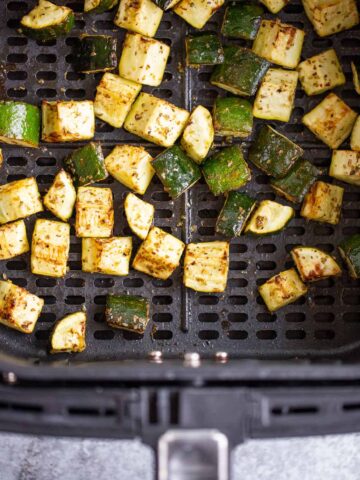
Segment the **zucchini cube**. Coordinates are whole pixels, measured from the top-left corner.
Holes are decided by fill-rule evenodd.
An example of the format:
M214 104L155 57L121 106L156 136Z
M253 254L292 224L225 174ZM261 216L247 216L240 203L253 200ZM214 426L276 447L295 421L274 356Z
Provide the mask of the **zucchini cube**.
M74 187L72 179L69 173L62 169L56 175L50 188L44 197L43 202L46 208L55 216L66 222L72 215L76 199L76 191Z
M270 68L265 75L256 96L254 104L253 113L255 117L270 120L276 120L284 122L289 122L294 104L296 90L298 78L298 72L281 69Z
M29 251L29 246L27 238L26 227L23 219L15 222L0 226L0 260L4 260L9 259L27 252Z
M350 276L355 279L360 278L360 234L355 234L349 237L348 237L342 241L338 248L341 255L348 268Z
M224 136L230 136L242 138L246 138L251 134L253 125L253 116L251 103L247 100L235 97L227 97L223 98L219 97L215 100L213 111L213 120L215 135Z
M203 165L203 174L210 190L215 196L217 196L232 190L237 190L251 180L251 172L244 158L242 150L239 145L234 145L223 149L206 160Z
M353 27L359 23L359 17L356 0L303 0L304 9L317 34L322 37L334 34Z
M153 160L152 165L156 173L163 185L166 192L174 199L178 197L195 184L201 177L201 171L197 164L178 146L174 145L161 153Z
M87 186L78 188L76 204L76 220L75 227L77 237L101 237L105 238L111 236L113 231L114 221L113 198L111 189L109 188L91 187Z
M86 347L85 337L86 327L86 314L82 310L68 315L55 323L51 336L51 348L50 353L75 353L82 352Z
M37 219L34 229L32 238L31 259L31 271L33 274L42 275L53 277L64 277L67 271L67 262L69 254L70 242L70 225L62 222L44 219Z
M4 101L0 101L0 142L8 144L32 148L38 148L39 144L40 130L40 110L37 106L22 102Z
M164 43L152 38L143 36L139 34L128 32L125 38L119 65L119 74L124 78L140 84L151 86L158 86L161 84L170 52L170 47Z
M5 184L0 186L0 225L6 223L19 219L24 218L42 211L43 209L41 198L36 181L34 177L30 177Z
M351 62L351 68L353 76L353 81L355 90L360 96L360 68L359 63Z
M183 280L185 286L196 291L209 293L222 292L226 289L229 266L229 243L224 241L212 241L214 242L191 243L187 245L184 262L184 275Z
M273 63L291 69L296 68L299 63L305 34L305 32L289 24L282 23L278 20L267 20L263 19L260 26L252 48L253 52Z
M119 0L84 0L84 12L87 13L103 13L111 9L117 5Z
M69 142L85 140L93 138L95 131L95 122L94 105L92 101L50 101L42 100L42 140L45 142Z
M141 92L131 109L125 121L124 127L128 131L160 146L169 147L173 145L181 134L190 116L189 112L174 105L164 100L147 93Z
M281 178L285 176L296 162L303 154L303 149L268 125L263 125L260 130L259 130L254 142L251 146L249 152L249 160L253 163L261 170L265 172L266 174L275 178Z
M148 37L154 37L160 24L163 14L163 10L150 0L138 0L134 2L133 0L120 0L120 2L118 10L114 20L115 25Z
M254 40L260 24L262 16L264 12L262 7L254 3L247 3L243 3L235 4L231 4L227 7L224 18L221 30L222 33L225 37L249 40Z
M310 96L319 94L344 84L346 80L340 63L334 49L329 49L302 62L298 65L299 79L306 94Z
M175 13L185 20L188 23L195 28L202 29L211 17L225 2L225 0L181 0L173 9Z
M267 8L271 13L275 14L277 13L288 4L289 0L260 0Z
M64 159L64 167L72 176L75 186L84 186L92 183L99 182L107 178L108 174L105 167L103 154L100 142L91 142L86 145L75 150Z
M76 50L75 59L75 71L87 74L110 71L115 69L117 65L117 39L109 35L87 35L85 34L80 36L79 43Z
M269 62L257 55L249 49L237 46L229 46L224 48L224 64L216 66L210 79L210 83L218 87L237 95L244 96L250 96L254 95L261 81L269 66Z
M243 230L247 221L256 205L256 200L244 193L235 191L231 191L227 194L225 202L216 222L216 232L227 237L239 237Z
M120 276L128 275L130 260L132 249L132 237L113 237L109 238L82 238L82 270L85 272L106 274Z
M270 312L273 312L289 304L294 302L302 296L307 293L308 288L301 280L295 269L292 268L282 272L272 277L259 287L259 292L267 307Z
M300 213L302 217L312 220L333 224L335 225L339 223L341 211L344 189L341 187L320 181L316 181L312 186L310 190L306 195Z
M342 150L335 150L332 154L332 158L329 173L330 176L344 182L360 186L360 151Z
M205 107L198 105L192 112L185 128L181 140L181 145L189 157L199 164L205 159L214 141L214 135L213 120L211 114Z
M332 149L337 149L350 135L356 119L357 113L350 108L343 100L333 93L330 93L312 110L305 115L302 120L304 124L308 127L310 131Z
M202 65L211 65L222 64L224 61L224 53L222 45L219 38L216 34L206 33L199 35L186 37L185 41L186 51L186 66L198 68Z
M127 145L117 145L105 159L105 165L108 171L116 180L137 193L143 195L146 191L151 181L154 174L154 170L152 166L152 157L143 147Z
M6 326L27 334L32 333L39 317L44 304L44 300L32 294L23 288L16 285L9 281L0 280L0 323Z
M333 276L337 276L341 274L341 269L333 257L319 249L314 247L304 247L300 246L292 249L291 251L291 255L302 280L305 282L311 282L321 280Z
M166 11L172 9L178 2L179 4L179 0L154 0L154 3L158 6L163 10Z
M293 208L270 200L262 200L259 204L251 216L249 221L246 226L245 233L249 233L255 236L264 236L278 233L283 230L293 217L295 213Z
M149 321L149 317L150 305L148 300L140 296L124 295L107 295L105 317L107 324L113 328L117 328L134 332L142 335L145 331Z
M159 279L165 280L169 278L174 271L179 266L181 256L185 247L184 243L172 235L164 231L157 227L152 227L148 235L139 248L133 261L132 267L136 270L142 272Z
M358 116L355 123L351 134L350 145L351 149L355 151L360 151L360 116Z
M96 94L94 102L94 109L96 117L116 128L120 128L123 126L125 119L129 112L131 107L142 87L140 84L124 79L119 76L112 73L105 73L96 89Z
M153 221L155 209L153 205L149 203L144 201L133 194L129 193L125 198L124 207L126 218L130 228L137 236L143 240L147 237L149 231Z

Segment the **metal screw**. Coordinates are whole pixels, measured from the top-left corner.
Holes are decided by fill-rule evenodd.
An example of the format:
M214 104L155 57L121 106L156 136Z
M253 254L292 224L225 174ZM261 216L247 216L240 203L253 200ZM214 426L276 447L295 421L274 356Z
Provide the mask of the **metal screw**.
M195 368L200 366L200 356L198 353L194 352L188 352L184 354L184 362L185 366L187 366Z
M17 376L12 372L4 372L3 374L3 378L5 382L12 385L16 383L17 381Z
M228 360L228 353L226 352L216 352L215 357L216 361L220 363L226 363Z
M149 358L151 362L156 363L162 363L162 352L160 351L151 351L149 354Z

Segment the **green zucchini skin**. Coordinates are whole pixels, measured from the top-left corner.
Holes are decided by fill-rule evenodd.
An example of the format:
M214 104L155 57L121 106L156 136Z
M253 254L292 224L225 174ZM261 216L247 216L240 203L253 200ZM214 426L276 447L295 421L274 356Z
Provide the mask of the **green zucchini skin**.
M69 172L73 178L75 186L82 186L101 181L107 178L108 174L105 167L104 158L100 143L91 142L86 145L75 150L64 159L64 169Z
M73 12L69 12L69 14L66 18L65 21L58 25L49 26L44 28L38 29L33 29L21 24L20 29L22 33L28 37L41 42L47 42L55 39L59 37L67 34L73 29L75 22L75 17Z
M203 164L203 174L211 192L216 196L217 196L232 190L236 190L246 184L251 178L251 172L244 158L242 150L239 145L234 145L229 147L224 148L217 153L206 160Z
M178 197L197 182L201 177L201 172L199 166L189 157L185 153L179 146L175 145L160 153L152 162L152 165L164 187L164 190L174 199Z
M36 106L24 102L4 101L0 101L0 133L1 141L12 144L17 144L30 147L37 148L39 144L40 132L40 109Z
M296 162L303 154L303 150L286 137L282 135L268 125L263 125L258 133L256 138L249 151L249 157L250 161L267 174L275 178L281 178L285 176Z
M262 79L270 65L268 61L258 56L249 49L236 46L229 46L224 48L224 54L225 58L223 64L216 66L210 80L212 84L238 95L243 96L251 96L255 94Z
M185 41L186 49L186 62L188 66L197 67L201 65L213 65L222 64L224 61L224 52L219 37L215 34L206 33L200 35L187 37Z
M315 166L308 161L300 158L289 171L285 177L276 179L271 179L270 184L277 193L283 196L290 201L294 203L301 203L309 189L321 173Z
M356 279L360 278L360 234L354 234L343 241L339 246L339 250L342 257L346 263L348 267L350 275L352 278Z
M230 191L227 195L224 205L217 220L216 227L216 232L227 237L239 237L243 230L247 221L256 205L256 200L247 195L247 194L235 191Z
M111 36L107 35L83 35L80 39L75 60L75 67L78 72L85 73L93 73L110 71L115 69L117 65L117 40Z
M98 6L90 10L86 10L85 14L86 13L103 13L111 9L117 5L119 1L120 0L101 0Z
M213 114L213 120L215 135L230 136L245 138L251 134L253 126L253 120L252 107L251 103L247 100L236 97L226 97L224 98L218 97L214 103Z
M148 300L141 296L121 295L113 295L109 294L106 300L105 318L108 325L112 327L131 331L142 334L145 332L149 319L149 312L150 308Z
M179 3L179 0L154 0L154 3L160 8L166 11L172 8L178 3Z
M253 40L255 37L259 27L264 11L262 7L253 3L242 3L235 5L229 5L226 10L222 27L222 33L225 37L245 39L246 40Z

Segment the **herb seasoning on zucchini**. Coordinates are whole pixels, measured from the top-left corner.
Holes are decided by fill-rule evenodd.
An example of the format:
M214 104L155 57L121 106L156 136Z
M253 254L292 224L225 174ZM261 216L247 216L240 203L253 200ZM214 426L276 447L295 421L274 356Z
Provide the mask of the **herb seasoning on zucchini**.
M76 192L71 175L62 169L57 173L51 186L43 199L43 202L46 208L54 215L66 222L72 215L76 199Z
M150 308L149 301L143 297L139 296L125 295L107 295L106 304L105 316L107 324L112 327L115 328L127 330L141 334L145 332L149 319L149 314Z
M239 38L247 40L254 40L261 21L261 18L264 12L262 7L253 3L246 3L242 3L229 5L226 10L221 31L225 37L235 38Z
M128 193L125 199L124 206L125 213L128 224L133 233L143 240L147 237L153 221L155 209L153 205L139 198L132 193Z
M319 280L322 280L331 276L337 276L341 274L341 269L333 257L319 249L314 247L304 247L300 246L292 249L291 254L292 258L301 277L304 282L311 282Z
M7 223L19 219L24 218L37 213L43 211L43 208L37 183L34 177L31 177L13 181L0 186L0 224Z
M351 28L359 23L359 14L357 9L356 0L303 0L302 3L305 11L317 34L321 37L332 35L341 31Z
M85 0L84 5L84 12L87 13L102 13L111 9L117 5L119 1L120 0Z
M68 315L55 323L51 338L51 353L61 353L82 352L86 347L85 339L86 323L86 316L85 312L80 311Z
M216 232L229 237L239 237L243 230L247 221L256 205L256 200L244 193L235 191L230 191L227 195L225 202L216 223Z
M196 163L200 164L206 157L213 143L214 137L213 119L210 113L205 107L198 105L191 113L191 114L182 135L181 142L181 146L185 151Z
M117 13L114 19L114 23L119 27L126 29L126 30L135 32L148 37L154 37L157 31L163 16L163 10L150 0L121 0L119 6Z
M352 184L360 186L360 151L344 150L334 150L332 156L329 174L332 177L350 184Z
M108 175L105 166L103 153L100 142L90 142L90 143L74 151L64 159L64 168L72 175L75 186L82 186L101 181L107 178Z
M215 135L224 136L230 136L244 138L248 137L252 133L253 121L252 106L250 102L244 99L233 97L228 97L222 98L218 97L215 102L213 110L213 120Z
M39 144L40 130L40 111L38 107L24 102L6 101L0 101L0 142L27 147L37 148Z
M76 71L87 74L114 70L117 66L117 39L108 35L82 35L80 38L75 61L75 67Z
M202 65L211 65L222 64L224 61L224 52L219 38L216 34L208 33L204 33L200 35L187 37L185 41L186 51L186 65L192 67L198 67Z
M279 232L285 228L285 227L294 216L294 210L292 207L286 206L270 200L265 200L260 202L251 217L245 229L245 233L249 233L256 236L261 236L274 234Z
M344 189L341 187L320 181L318 181L313 184L308 193L307 193L303 202L300 215L308 219L333 224L335 225L339 223L341 212Z
M20 255L29 251L29 247L26 230L25 222L22 220L18 220L18 221L0 226L0 260L6 260L14 257Z
M339 246L339 251L348 268L350 276L355 279L360 278L360 234L355 234L346 238Z

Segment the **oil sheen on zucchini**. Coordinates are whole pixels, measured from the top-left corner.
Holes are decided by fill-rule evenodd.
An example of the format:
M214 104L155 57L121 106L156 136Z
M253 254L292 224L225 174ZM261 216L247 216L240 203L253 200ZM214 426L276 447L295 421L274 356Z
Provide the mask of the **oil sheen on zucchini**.
M148 300L140 296L124 295L107 295L106 304L105 316L107 324L112 327L132 331L141 334L145 332L149 319L149 310L150 308Z
M244 138L248 137L252 132L253 122L252 105L248 100L235 97L227 97L223 98L219 97L215 100L213 111L213 120L215 135L239 137Z
M38 107L24 102L6 101L0 101L0 142L16 145L37 148L39 143L40 131L40 111Z
M204 33L200 35L192 36L187 37L185 41L186 49L186 62L188 66L197 67L201 65L211 65L222 64L224 61L224 52L219 38L216 34L208 33Z
M263 8L259 4L242 2L236 5L232 4L227 7L221 31L225 37L245 39L246 40L254 40L261 21L261 17L264 12Z
M114 70L117 66L117 39L108 35L84 35L80 37L80 42L78 46L77 54L75 60L75 70L82 73L91 73L104 72Z
M227 195L224 205L220 213L216 223L216 232L228 237L237 237L241 235L247 221L256 205L256 200L244 193L235 191L230 191Z
M338 248L340 253L348 268L350 276L355 279L360 278L360 234L355 234L349 237L348 237L341 242Z
M105 166L103 153L100 143L91 142L84 146L75 150L63 160L65 168L72 176L76 186L82 186L101 181L105 179L108 175Z

